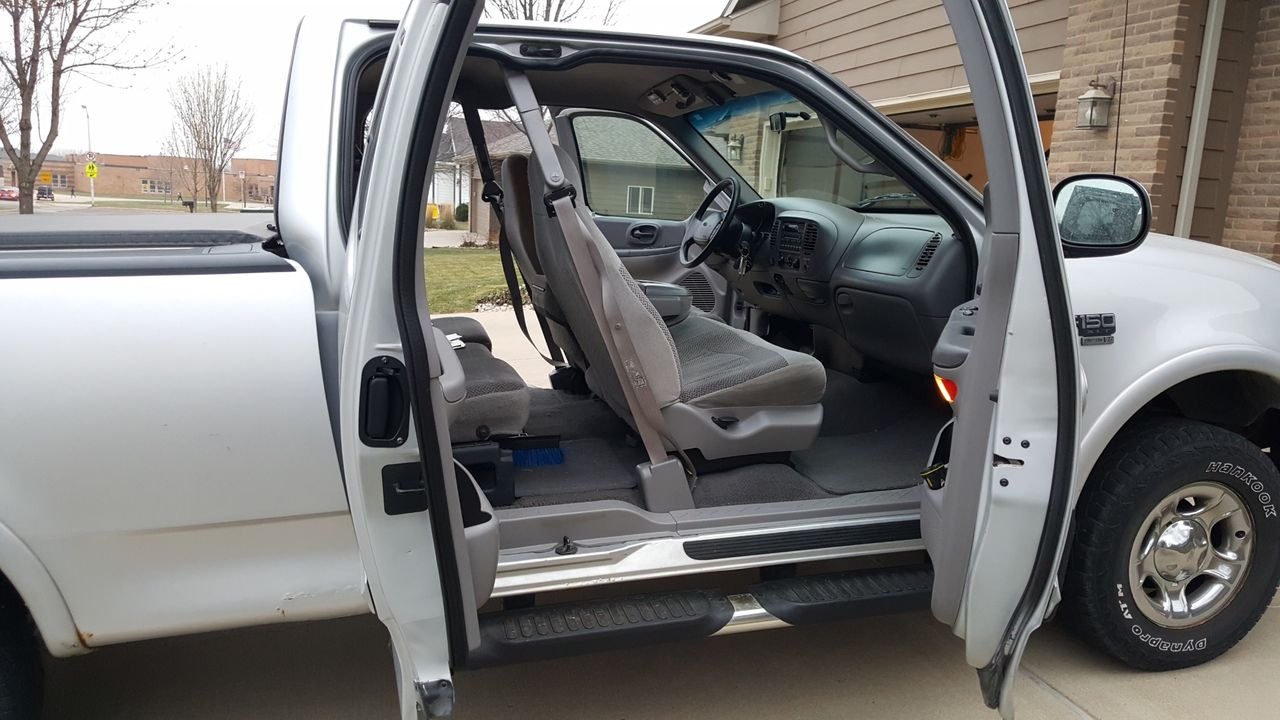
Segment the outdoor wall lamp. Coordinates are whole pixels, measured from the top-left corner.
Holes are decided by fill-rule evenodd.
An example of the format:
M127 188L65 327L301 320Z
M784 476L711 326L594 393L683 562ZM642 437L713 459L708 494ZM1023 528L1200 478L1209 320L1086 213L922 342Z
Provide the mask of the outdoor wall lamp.
M736 162L741 161L745 138L742 134L730 135L727 142L728 158L729 162Z
M1103 129L1109 127L1109 110L1112 102L1116 84L1114 80L1104 84L1095 78L1089 82L1089 89L1078 97L1076 129Z

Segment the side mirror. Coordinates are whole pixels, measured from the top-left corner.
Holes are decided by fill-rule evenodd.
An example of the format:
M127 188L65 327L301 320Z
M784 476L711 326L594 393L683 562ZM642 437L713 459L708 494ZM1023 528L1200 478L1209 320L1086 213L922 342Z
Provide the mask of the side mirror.
M787 118L786 114L780 112L776 112L769 115L769 126L771 131L775 133L780 133L785 130Z
M1152 213L1151 201L1145 187L1128 178L1104 174L1083 174L1070 177L1059 183L1054 189L1055 215L1065 254L1069 256L1092 256L1122 254L1138 247L1148 234Z

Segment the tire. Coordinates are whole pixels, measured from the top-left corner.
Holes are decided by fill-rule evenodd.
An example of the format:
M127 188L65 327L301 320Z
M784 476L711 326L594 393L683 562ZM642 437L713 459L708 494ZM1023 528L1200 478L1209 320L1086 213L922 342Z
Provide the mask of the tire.
M35 632L20 597L4 580L0 578L0 720L38 720L42 707L42 668Z
M1280 473L1269 457L1244 437L1215 426L1182 419L1162 418L1137 422L1121 432L1099 459L1076 508L1077 529L1068 565L1063 602L1064 615L1085 639L1128 665L1142 670L1163 671L1199 665L1229 650L1250 631L1273 598L1280 575L1280 524L1276 504L1280 495ZM1212 518L1230 512L1220 521Z

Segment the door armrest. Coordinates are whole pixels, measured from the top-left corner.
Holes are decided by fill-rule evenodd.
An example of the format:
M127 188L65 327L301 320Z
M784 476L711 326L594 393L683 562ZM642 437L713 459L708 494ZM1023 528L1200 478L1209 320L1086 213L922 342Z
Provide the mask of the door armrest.
M677 324L685 319L691 311L692 305L692 295L690 289L674 284L651 281L637 281L643 291L668 326Z

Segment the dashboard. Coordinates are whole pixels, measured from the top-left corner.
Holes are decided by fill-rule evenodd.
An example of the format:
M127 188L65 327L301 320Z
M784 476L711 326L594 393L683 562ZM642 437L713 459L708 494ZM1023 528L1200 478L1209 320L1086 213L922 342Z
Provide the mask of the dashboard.
M970 298L966 248L943 219L928 212L861 212L827 202L803 198L777 198L741 205L736 214L750 259L740 271L730 265L720 269L745 299L769 313L821 326L841 336L858 352L888 365L919 373L931 373L931 352L953 308Z

